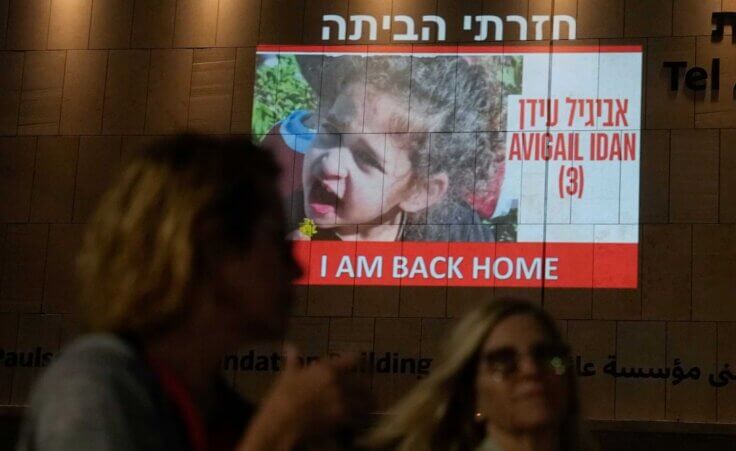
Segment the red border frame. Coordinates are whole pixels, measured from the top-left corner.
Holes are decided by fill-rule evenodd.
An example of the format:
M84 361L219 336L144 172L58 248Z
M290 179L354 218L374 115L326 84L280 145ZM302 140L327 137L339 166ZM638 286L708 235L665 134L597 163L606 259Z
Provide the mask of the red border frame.
M521 243L388 243L327 241L307 242L295 241L294 246L295 255L305 272L297 284L318 285L449 286L488 286L570 288L636 288L638 284L638 265L639 243L553 243L547 242ZM401 255L428 258L439 255L460 255L469 259L474 256L505 255L529 258L541 257L547 254L560 256L560 280L499 280L449 279L421 280L399 279L386 275L373 279L327 276L319 276L321 257L329 257L333 262L344 257L354 259L361 247L360 254L386 257ZM628 53L643 53L643 45L578 45L571 41L564 41L565 44L531 45L423 45L419 44L385 45L293 45L261 44L256 47L257 53L366 54L380 53L395 54L531 54Z
M571 44L557 45L553 42L550 46L536 45L438 45L306 45L259 44L255 51L259 53L295 52L320 54L329 53L410 53L421 54L425 53L444 54L487 53L615 53L643 53L643 45L579 45Z

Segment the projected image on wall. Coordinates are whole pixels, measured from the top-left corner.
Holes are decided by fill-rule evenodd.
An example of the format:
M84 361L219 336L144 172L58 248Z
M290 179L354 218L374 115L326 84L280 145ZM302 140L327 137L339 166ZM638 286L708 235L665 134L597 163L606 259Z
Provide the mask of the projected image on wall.
M638 259L639 136L641 97L641 48L633 46L497 47L460 46L259 46L258 51L252 127L255 138L274 151L282 168L281 191L286 204L296 255L305 267L304 284L597 287L636 288Z

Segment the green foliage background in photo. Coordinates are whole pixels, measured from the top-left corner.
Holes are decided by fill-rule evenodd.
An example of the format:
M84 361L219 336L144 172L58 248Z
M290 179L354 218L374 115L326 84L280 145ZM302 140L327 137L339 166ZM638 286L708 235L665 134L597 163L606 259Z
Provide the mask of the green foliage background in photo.
M317 101L312 89L302 75L298 64L294 55L280 55L276 57L259 58L256 74L256 81L253 105L252 132L256 141L260 142L267 133L280 121L297 109L313 110L316 106Z

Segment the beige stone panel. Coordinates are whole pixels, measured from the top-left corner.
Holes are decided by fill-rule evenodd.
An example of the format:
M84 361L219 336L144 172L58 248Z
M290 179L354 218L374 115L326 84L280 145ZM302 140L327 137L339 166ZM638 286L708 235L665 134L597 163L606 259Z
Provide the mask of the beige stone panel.
M394 22L390 30L384 30L382 26L383 15L392 15L392 2L387 1L379 2L372 0L350 0L348 3L348 15L370 15L376 18L378 25L376 37L375 41L368 40L369 36L366 27L364 26L361 38L355 41L351 40L350 44L387 44L392 42L392 34L398 30L394 28ZM353 23L347 23L347 35L349 36L354 32ZM398 32L403 32L403 28Z
M5 135L15 135L17 132L18 119L22 82L22 78L24 53L20 52L0 52L0 66L4 67L0 76L0 134Z
M30 137L2 137L0 141L0 196L3 200L0 204L0 222L25 222L29 220L33 176L35 164L36 138Z
M178 49L176 50L152 50L151 55L145 130L146 134L167 134L179 132L186 128L190 96L193 50Z
M670 36L672 33L672 28L673 4L672 0L625 0L625 36L630 37L647 37Z
M104 134L138 134L143 133L146 115L146 107L148 92L150 60L150 50L121 50L119 51L110 51L105 92L102 130Z
M194 51L189 112L189 128L206 133L228 133L230 129L236 57L236 49L218 49L199 49Z
M372 393L372 397L375 404L375 413L386 413L416 385L421 379L421 377L413 374L406 374L377 371L373 376ZM385 353L381 354L376 353L375 357L376 361L387 358Z
M394 16L401 15L405 15L410 17L414 20L415 28L414 32L421 37L415 41L419 42L434 43L438 42L437 28L434 23L425 24L429 29L429 40L425 41L421 39L422 29L426 26L423 22L422 17L426 15L437 15L437 0L393 0L392 13ZM393 34L405 32L405 25L394 22L391 28ZM453 26L463 26L456 24L448 24L448 27ZM379 18L379 27L382 24Z
M384 318L377 318L375 325L375 334L374 349L376 353L395 352L405 356L417 356L420 354L421 342L421 320L417 318L398 318L394 319Z
M14 313L0 313L0 349L6 352L15 352L17 341L19 315ZM6 405L10 404L13 374L14 368L9 367L4 365L0 365L0 405Z
M616 354L616 324L612 321L584 321L576 320L567 322L567 339L572 349L572 358L575 366L579 356L580 368L572 367L571 371L586 369L584 365L592 363L596 373L591 376L583 376L578 372L578 380L584 417L595 419L613 419L615 402L615 379L603 373L602 369L608 361L610 356Z
M298 350L300 356L309 357L322 357L328 354L328 349L330 322L330 318L318 318L303 317L299 318L290 318L288 330L285 342L295 346Z
M444 352L447 347L449 338L458 320L452 319L422 319L422 336L420 353L422 357L416 361L416 376L425 377L438 367L447 356Z
M736 9L736 0L722 0L722 8L721 10L725 12L728 11L735 11ZM730 31L727 28L725 31L724 29L724 34L726 34Z
M374 351L376 359L389 357L393 370L393 358L420 358L421 319L405 318L402 319L376 319ZM373 393L379 410L384 410L404 395L418 380L415 374L402 374L398 372L377 372L373 379Z
M294 285L294 300L290 314L292 316L306 316L307 310L308 295L309 285Z
M2 291L3 272L4 260L6 256L5 247L6 224L0 224L0 294Z
M74 313L78 292L76 272L76 258L81 247L84 226L79 224L60 224L50 226L44 285L43 311L47 313Z
M278 373L267 371L258 371L253 368L246 369L249 363L252 365L256 362L248 362L242 357L248 357L248 353L252 350L255 356L267 357L269 360L273 353L281 354L283 350L282 342L273 342L259 343L237 351L236 356L240 358L237 369L229 371L232 375L235 389L247 399L253 402L259 401L271 386Z
M661 368L666 366L666 331L664 322L638 321L619 322L617 326L617 369L654 368ZM644 379L616 378L616 384L615 415L616 419L637 420L665 420L666 404L666 381L661 379Z
M504 18L503 40L515 40L519 39L519 29L518 25L507 24L505 20L507 16L512 16L512 15L525 17L529 17L529 6L527 2L521 2L513 0L483 0L483 14L490 14ZM528 27L531 31L536 25ZM493 42L494 38L489 36L489 40ZM462 21L456 23L462 24Z
M718 168L719 138L717 130L673 130L671 136L670 191L670 222L677 223L706 223L718 221Z
M712 28L711 16L713 12L719 12L721 9L721 0L674 0L673 7L673 36L710 36Z
M736 222L736 177L732 176L736 173L736 150L733 145L736 144L736 129L730 130L721 130L720 141L720 163L719 168L720 172L719 183L719 221L722 223L732 223Z
M495 287L493 296L495 300L509 298L524 300L532 303L541 307L543 298L543 292L542 288L534 287L523 288L507 287Z
M452 318L458 318L463 316L470 311L486 303L491 302L494 298L494 291L493 287L448 287L447 296L447 317Z
M669 218L670 148L670 132L666 130L647 130L641 132L641 154L640 185L640 222L644 224L659 223L667 223Z
M688 225L644 225L642 232L642 237L640 246L642 262L642 319L690 320L691 299L692 253L692 228Z
M730 370L732 374L736 371L736 322L721 322L717 324L717 363L714 376L716 382L720 382L720 372L724 370ZM733 423L736 419L736 403L732 402L736 393L736 384L731 382L717 389L717 418L718 422L724 422ZM727 374L723 374L727 379Z
M543 293L543 305L545 310L556 319L587 319L591 318L592 300L592 290L588 288L577 288L573 289L555 288L546 288Z
M446 316L447 287L430 287L408 286L400 286L400 293L399 316L404 317L427 317L442 318Z
M84 49L88 48L90 26L92 7L92 0L51 0L51 8L49 24L48 41L48 49Z
M155 2L136 1L133 16L131 44L132 48L171 48L173 43L176 3L176 0L160 0Z
M346 18L348 14L348 1L344 0L309 0L305 2L304 20L303 43L315 45L330 44L341 44L346 42L344 40L340 40L335 25L331 25L330 40L322 41L323 15L328 14L336 14Z
M136 153L144 151L148 149L163 137L158 136L123 136L122 140L120 157L121 163L121 169L124 169L130 163L131 159Z
M218 13L218 0L177 0L174 40L174 47L182 48L195 47L206 47L213 46L215 42Z
M695 61L695 38L671 38L653 38L648 40L646 68L646 101L645 126L649 129L694 128L694 97L692 91L685 88L684 81L684 71L680 70L678 90L673 92L670 88L671 69L663 67L664 62L682 61L686 62L688 67L692 67Z
M577 33L577 38L607 38L622 37L624 30L624 0L583 0L578 2Z
M374 318L331 318L329 326L329 339L328 350L330 357L347 356L355 359L357 373L343 375L355 383L367 389L371 387L373 376L371 364L371 354L373 350L374 328Z
M736 224L721 224L717 225L695 224L693 228L693 319L709 321L736 321L736 304L731 300L736 299L736 285L733 280L736 273Z
M6 48L6 40L8 20L9 8L9 0L0 0L0 48Z
M235 47L254 46L258 43L261 1L255 0L220 0L219 5L216 36L216 45L220 47ZM308 5L312 3L308 1Z
M49 135L57 134L59 130L66 55L66 51L44 51L42 52L26 52L24 60L23 79L18 124L18 134Z
M595 289L593 292L593 298L592 317L595 319L618 320L633 320L641 318L642 314L642 294L641 289ZM641 279L638 284L641 286Z
M28 399L33 383L45 368L44 357L55 357L59 350L60 328L61 315L48 315L29 314L21 315L19 323L17 351L24 354L25 358L30 362L32 366L16 368L14 373L11 400L11 404L23 405L28 403Z
M42 298L43 280L43 272L45 267L48 230L48 226L42 224L6 225L5 245L3 251L3 264L2 282L0 286L0 300L14 302L25 302L29 303L40 302Z
M41 313L43 307L41 302L33 301L8 301L0 300L0 313Z
M375 320L372 318L331 318L329 328L329 353L354 353L369 352L373 350Z
M532 17L535 16L556 16L563 15L570 16L577 19L578 11L578 0L529 0L529 13L526 18L528 26L528 39L531 41L537 41L537 24ZM549 31L552 29L552 21L548 20L542 23L542 32L541 39L545 40L553 38ZM567 25L563 25L560 29L560 38L568 40L569 32ZM506 27L510 27L514 32L510 39L518 40L519 36L517 33L518 25L514 24L510 24Z
M355 286L354 293L354 308L353 315L357 317L397 317L399 313L399 299L400 287L396 286Z
M300 43L302 39L303 27L304 0L271 0L261 3L261 8L259 34L259 43L268 44L293 44Z
M503 40L518 40L520 36L519 26L515 24L506 23L505 18L510 15L516 15L526 17L529 15L528 2L521 2L514 0L483 0L483 15L495 15L504 19L504 23ZM494 41L494 35L495 31L489 26L489 37L486 41ZM461 19L456 26L462 27L462 17ZM530 26L529 29L534 29L534 26Z
M447 43L465 43L474 42L475 30L463 30L463 19L465 15L469 15L474 16L483 14L483 0L469 0L465 1L449 0L437 0L437 7L438 15L445 18L447 25Z
M11 0L9 4L7 27L6 48L10 50L45 50L47 47L48 29L51 7L51 0Z
M393 0L392 10L394 15L407 15L413 18L417 29L417 31L422 24L422 16L427 15L437 15L437 5L436 1L426 0Z
M568 323L572 322L574 320L564 320L556 319L554 320L560 333L560 334L565 341L567 341L568 331Z
M309 287L307 304L307 314L310 316L333 316L337 317L344 316L352 316L353 304L353 292L354 288L352 285L344 286L334 286L314 285Z
M736 0L722 0L722 6L721 11L726 12L732 12L736 11ZM724 27L724 35L729 35L727 36L733 35L734 29L731 27Z
M60 344L60 348L62 348L83 333L82 320L77 315L69 314L59 315L62 317L61 322Z
M577 7L577 0L564 1L564 0L541 0L529 0L529 16L536 15L551 15L554 6L554 14L568 14L574 16L576 15ZM546 32L550 29L545 25Z
M529 0L529 11L527 16L528 24L528 40L537 40L537 32L536 34L537 25L532 17L536 15L548 16L557 15L567 15L577 19L578 0ZM552 19L543 23L541 39L547 40L552 38L550 31L552 27ZM561 27L560 37L563 39L568 39L568 28L566 24ZM510 25L515 29L519 26L516 25Z
M237 49L232 112L231 127L231 133L251 133L251 125L253 93L255 78L255 48L250 47Z
M31 202L30 218L32 222L70 222L72 217L73 201L79 143L79 137L40 137L38 140L33 188Z
M716 323L698 323L670 322L667 326L667 366L675 369L675 359L680 359L681 367L686 373L692 368L698 366L701 371L700 378L696 380L685 380L674 385L675 379L671 379L667 384L667 419L674 421L705 422L712 422L716 420L716 389L708 383L708 376L715 370L717 358L716 337Z
M421 324L421 340L420 353L423 358L431 358L435 360L435 367L437 359L441 357L441 352L445 349L454 327L458 320L452 319L438 319L424 318Z
M79 155L76 173L73 219L74 223L86 223L94 210L100 197L115 179L119 171L120 162L121 136L82 136L80 140Z
M696 93L695 112L695 128L728 128L736 126L736 100L734 96L736 83L736 48L729 38L717 43L711 41L710 35L697 38L696 58L696 65L705 69L709 75L706 85L706 90ZM712 63L713 59L719 59L720 69L720 89L714 90L712 85L713 79Z
M131 37L131 33L135 0L105 0L93 2L90 30L89 48L94 49L123 49L130 47Z
M83 135L99 134L101 130L108 56L108 52L100 50L69 50L67 54L67 61L64 82L60 127L60 134L68 134Z

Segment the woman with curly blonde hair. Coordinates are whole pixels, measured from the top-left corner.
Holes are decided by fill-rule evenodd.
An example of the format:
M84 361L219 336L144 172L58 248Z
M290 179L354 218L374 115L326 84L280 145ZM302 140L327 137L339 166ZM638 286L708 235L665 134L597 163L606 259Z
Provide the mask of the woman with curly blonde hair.
M268 153L244 139L184 135L165 139L135 156L106 194L89 225L79 261L82 295L80 310L88 333L71 343L36 384L17 450L105 450L109 451L160 450L285 450L309 436L327 432L350 411L344 404L341 371L346 370L346 362L327 362L300 369L293 353L279 364L283 371L259 408L245 401L220 378L222 356L253 341L281 339L293 298L291 283L300 274L285 237L283 207L277 200L276 179L279 171Z
M372 448L411 451L447 450L452 451L486 450L501 451L575 451L584 449L579 434L580 409L573 366L569 352L552 318L540 308L526 301L506 299L480 306L459 322L447 340L441 362L428 378L418 384L386 417L368 437L367 444Z

